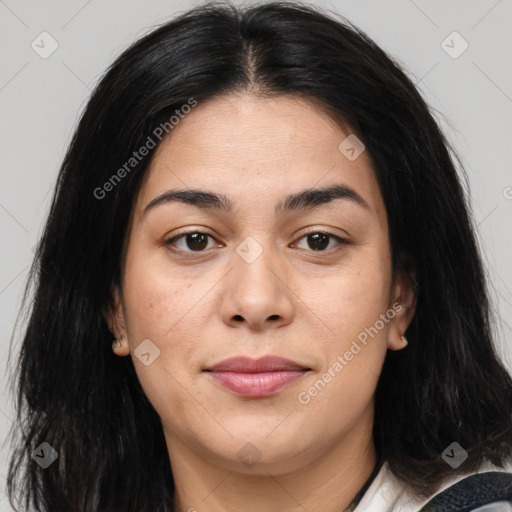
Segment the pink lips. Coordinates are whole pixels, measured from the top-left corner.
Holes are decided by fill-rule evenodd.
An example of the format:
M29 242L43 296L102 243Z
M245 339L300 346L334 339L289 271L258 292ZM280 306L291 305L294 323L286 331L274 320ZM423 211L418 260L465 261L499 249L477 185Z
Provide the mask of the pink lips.
M213 379L224 387L241 396L253 398L259 398L272 395L306 374L310 370L288 359L275 356L267 356L257 359L253 359L246 357L236 357L225 360L205 370Z

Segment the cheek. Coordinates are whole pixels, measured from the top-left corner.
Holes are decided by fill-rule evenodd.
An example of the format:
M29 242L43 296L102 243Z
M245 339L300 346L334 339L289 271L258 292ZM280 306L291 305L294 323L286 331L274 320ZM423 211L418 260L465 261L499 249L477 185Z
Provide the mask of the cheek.
M312 409L319 413L326 407L332 407L334 399L337 405L333 410L333 414L342 417L349 410L355 410L367 403L374 391L387 350L387 337L391 315L383 322L380 317L388 312L391 280L389 261L378 250L359 251L358 257L337 272L335 278L322 281L322 288L303 288L303 298L306 289L314 290L303 300L315 314L308 313L314 325L315 344L322 361L322 366L314 380L322 379L323 383L319 383L312 391ZM316 390L322 390L316 399Z
M322 279L321 286L315 287L313 282L305 282L302 294L305 303L312 306L325 329L327 335L330 331L337 339L347 340L347 337L356 336L362 330L374 324L381 314L385 312L389 306L391 280L390 271L386 260L380 258L378 253L368 254L366 258L364 254L358 255L355 264L347 265L334 274L331 279Z
M126 277L123 293L126 324L131 355L138 378L146 395L157 411L175 410L185 405L186 395L182 394L183 386L188 389L194 368L190 364L197 364L194 354L197 349L199 317L203 316L205 290L199 285L193 284L188 280L170 273L158 265L152 265L143 259L132 256L126 264ZM157 355L147 367L143 359L138 357L142 340L150 340L156 348L150 345Z
M146 396L160 416L166 417L169 411L180 410L188 405L187 394L182 391L190 387L189 374L185 373L186 362L194 360L193 355L197 345L197 333L194 329L195 322L190 323L190 319L200 311L201 294L188 283L179 281L168 275L164 275L156 269L146 265L138 267L134 265L131 269L130 278L126 280L125 295L125 305L126 323L131 355L137 376ZM142 351L138 348L144 340L151 340L150 352L155 351L156 356L150 355L150 365L144 364L144 359L138 356Z
M387 336L389 324L381 320L381 315L385 315L389 305L389 279L387 273L376 265L369 265L362 269L340 274L338 279L329 283L311 299L311 304L315 303L315 310L320 320L315 319L315 325L320 326L318 331L315 327L315 346L322 361L322 365L300 390L301 394L296 399L304 408L303 412L310 418L325 418L327 414L330 419L327 425L322 420L315 427L319 436L335 436L341 424L346 429L350 428L370 405L387 351Z
M166 260L165 249L161 248L157 250L150 248L145 250L142 241L139 249L135 248L136 242L127 259L125 269L125 284L123 292L126 308L126 315L130 333L136 338L154 336L156 343L166 344L176 330L183 328L190 313L200 308L200 301L205 292L201 285L186 278L183 272L170 271L171 267Z

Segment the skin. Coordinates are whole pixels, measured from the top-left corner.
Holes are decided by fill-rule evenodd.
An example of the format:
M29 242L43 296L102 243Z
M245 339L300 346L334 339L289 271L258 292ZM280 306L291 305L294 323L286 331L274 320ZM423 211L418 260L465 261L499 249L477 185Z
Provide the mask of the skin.
M376 456L373 439L374 393L387 351L406 347L401 338L414 314L414 292L405 275L397 274L393 280L386 209L367 152L350 162L337 147L350 134L310 101L291 97L265 98L242 92L200 102L156 149L133 209L125 250L121 290L115 290L107 319L114 335L124 341L113 350L120 356L131 355L142 387L161 418L176 486L174 511L307 511L338 512L348 506L374 469ZM216 384L203 369L230 357L244 355L256 358L269 354L289 358L312 369L286 388L267 398L243 398ZM347 199L335 200L319 208L276 216L273 210L284 196L311 187L321 188L339 183L354 189L368 204L368 210ZM350 347L359 334L372 325L398 301L404 306L307 405L298 401L298 394L309 389ZM177 202L164 203L142 214L146 205L165 191L178 188L206 190L226 195L234 204L233 212L210 211ZM263 252L249 264L235 250L248 237L254 237ZM148 367L133 352L147 338L161 351ZM350 242L342 245L333 236L318 251L306 234L328 232ZM167 246L164 242L187 231L210 234L202 248L184 236ZM250 441L261 458L250 467L236 455Z

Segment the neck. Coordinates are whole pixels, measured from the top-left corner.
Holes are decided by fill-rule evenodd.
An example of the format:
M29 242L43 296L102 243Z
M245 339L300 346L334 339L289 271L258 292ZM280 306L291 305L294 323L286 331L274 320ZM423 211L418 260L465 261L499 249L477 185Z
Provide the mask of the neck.
M211 462L206 456L198 454L173 436L166 434L174 480L175 491L173 512L256 512L263 510L270 512L342 512L350 505L371 474L377 461L372 434L373 411L369 409L346 435L307 463L288 471L272 472L271 466L260 467L257 463L253 468L254 474L248 474L227 469Z

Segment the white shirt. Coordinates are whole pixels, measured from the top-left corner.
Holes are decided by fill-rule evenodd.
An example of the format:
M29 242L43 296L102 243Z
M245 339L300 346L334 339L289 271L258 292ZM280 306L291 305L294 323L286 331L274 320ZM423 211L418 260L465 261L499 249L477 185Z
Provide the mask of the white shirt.
M415 498L411 493L406 491L406 485L395 478L390 471L386 461L378 473L356 508L355 507L354 512L420 512L421 508L425 505L435 496L455 483L470 475L471 474L458 475L445 482L436 493L425 499ZM504 502L500 502L475 509L475 512L512 512L512 504ZM512 461L503 468L501 468L488 464L483 465L475 473L480 473L488 471L499 471L512 473Z

